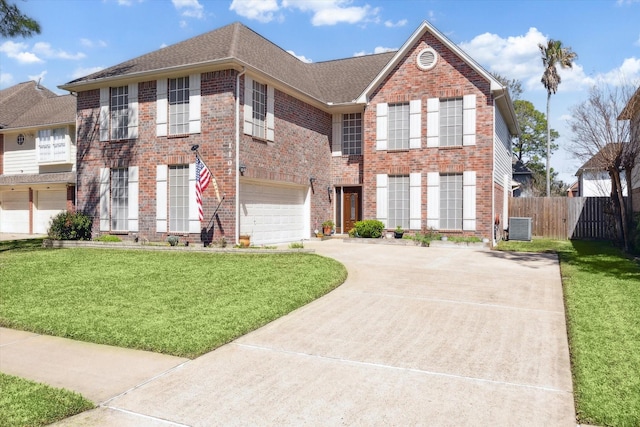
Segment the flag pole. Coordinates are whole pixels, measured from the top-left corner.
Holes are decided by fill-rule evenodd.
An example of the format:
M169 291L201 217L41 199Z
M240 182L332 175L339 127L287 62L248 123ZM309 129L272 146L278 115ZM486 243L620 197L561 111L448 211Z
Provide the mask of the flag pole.
M191 151L195 152L196 157L200 159L204 166L209 170L209 174L211 175L211 180L215 191L216 197L219 203L224 199L220 197L219 189L216 178L215 177L212 172L211 168L208 167L208 166L203 159L198 150L199 148L199 144L193 144L191 147Z

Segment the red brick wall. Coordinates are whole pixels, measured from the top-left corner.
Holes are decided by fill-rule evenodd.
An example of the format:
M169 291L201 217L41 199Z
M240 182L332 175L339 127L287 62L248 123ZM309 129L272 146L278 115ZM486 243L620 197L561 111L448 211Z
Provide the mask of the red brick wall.
M199 152L217 180L220 192L225 198L218 212L219 221L215 221L214 240L224 236L232 240L235 236L235 180L238 167L235 163L235 87L237 71L227 70L201 74L201 133L174 137L156 137L156 81L141 82L138 86L139 127L137 140L99 142L99 90L78 92L78 209L92 216L94 234L99 233L99 168L139 166L139 230L137 234L142 238L156 241L166 239L167 233L156 233L156 164L186 164L195 162L194 154L189 148L194 144L199 144ZM271 143L256 140L242 133L242 106L240 112L240 162L247 165L246 177L308 186L310 175L317 178L311 200L312 222L317 218L327 219L331 211L326 189L329 185L330 153L331 115L275 90L275 141ZM203 208L207 222L218 204L213 187L209 186L203 199ZM200 241L200 235L191 234L187 240ZM240 92L242 101L244 91L242 86Z
M493 103L489 83L462 60L431 35L427 33L414 46L372 96L364 114L365 125L364 146L364 218L376 218L376 174L407 174L411 172L422 172L422 225L426 224L427 172L458 173L465 171L476 171L476 206L476 232L464 233L490 238L494 218L492 207L493 123ZM476 146L446 148L426 148L427 122L426 110L428 98L461 97L468 94L476 94ZM400 151L376 151L376 105L380 103L407 102L415 99L421 99L422 148ZM438 54L438 62L432 70L422 71L416 65L416 55L425 47L432 47Z
M332 126L331 114L326 113L283 92L276 89L274 95L275 137L273 143L257 139L243 133L241 127L240 163L248 166L244 178L308 186L310 177L316 178L311 195L311 231L324 221L332 217L331 203L328 196L327 187L332 186L331 175L331 157L330 138ZM241 83L241 105L244 105L244 83ZM241 106L240 118L244 117Z
M364 172L363 167L364 164L362 155L346 155L342 156L336 156L331 158L331 172L333 183L338 186L357 185L362 184Z

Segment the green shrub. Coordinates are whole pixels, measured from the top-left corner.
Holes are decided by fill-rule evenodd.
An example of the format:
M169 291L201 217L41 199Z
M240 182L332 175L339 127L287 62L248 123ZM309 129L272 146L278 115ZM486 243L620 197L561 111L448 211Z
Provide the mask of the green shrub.
M289 244L289 248L292 249L303 249L304 247L304 246L303 242L293 242Z
M356 231L358 237L369 238L378 238L382 236L382 232L384 228L384 224L380 221L376 220L363 220L355 223L355 227Z
M120 242L122 241L118 236L106 234L99 237L93 240L103 242Z
M62 212L55 216L51 221L50 227L48 231L48 235L51 239L58 240L90 240L91 238L92 221L90 217L80 212L67 212Z

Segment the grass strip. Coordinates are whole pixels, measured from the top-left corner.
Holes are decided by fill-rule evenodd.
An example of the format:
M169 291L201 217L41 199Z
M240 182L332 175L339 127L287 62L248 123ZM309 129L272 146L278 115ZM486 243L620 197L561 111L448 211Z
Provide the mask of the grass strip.
M79 413L94 407L93 403L84 398L79 394L67 390L55 388L9 375L0 373L0 423L3 427L44 426Z
M0 326L97 343L152 351L190 358L196 357L286 314L312 301L343 283L347 275L345 267L331 259L307 253L228 254L224 253L166 252L80 248L51 250L39 249L4 250L0 246Z
M556 241L541 239L530 242L504 242L499 245L499 250L513 250L535 252L557 252L560 258L574 386L574 392L578 422L583 424L626 427L640 425L640 266L608 242L582 241Z

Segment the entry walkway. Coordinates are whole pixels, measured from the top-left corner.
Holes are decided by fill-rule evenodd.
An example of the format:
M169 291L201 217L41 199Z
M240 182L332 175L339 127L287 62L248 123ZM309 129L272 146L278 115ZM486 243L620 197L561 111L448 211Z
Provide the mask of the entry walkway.
M305 242L305 247L344 263L350 275L344 285L329 294L233 342L192 361L173 360L166 366L159 366L146 376L97 400L101 407L60 422L64 426L271 425L479 425L576 426L558 257L545 254L508 254L484 250L352 244L336 240ZM86 368L86 382L97 387L105 379L94 376L108 368L99 364ZM74 389L72 383L65 385L65 367L60 365L61 379L56 385ZM141 365L157 355L140 354ZM4 355L0 369L6 371Z

